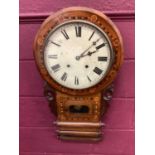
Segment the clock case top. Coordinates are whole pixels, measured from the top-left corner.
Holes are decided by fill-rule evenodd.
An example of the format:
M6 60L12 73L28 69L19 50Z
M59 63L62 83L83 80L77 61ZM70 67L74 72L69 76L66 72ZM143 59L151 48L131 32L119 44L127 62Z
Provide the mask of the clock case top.
M72 8L67 8L49 16L43 23L37 33L34 42L33 49L34 53L35 61L40 73L44 80L46 80L49 85L56 90L69 95L80 95L80 96L93 94L101 91L107 88L112 82L116 76L117 72L119 69L123 61L123 44L121 35L119 31L112 21L106 16L102 13L93 9L82 7L70 7ZM67 88L61 85L54 80L52 78L49 74L46 68L44 61L44 45L47 37L52 30L56 27L68 21L73 21L75 20L82 20L93 23L94 24L105 32L111 42L114 54L114 58L113 63L110 68L107 72L106 76L97 84L96 85L89 88L83 89L80 90Z

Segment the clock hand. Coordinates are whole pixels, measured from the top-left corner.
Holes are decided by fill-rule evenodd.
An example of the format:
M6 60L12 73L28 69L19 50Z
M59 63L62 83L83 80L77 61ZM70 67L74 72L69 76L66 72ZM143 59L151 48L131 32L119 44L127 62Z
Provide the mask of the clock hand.
M96 50L92 52L88 51L88 53L82 55L81 58L87 56L91 56L93 54L98 52L99 51L96 47ZM106 44L108 43L104 43L104 47L105 45Z
M83 56L92 46L93 45L90 46L82 53L78 56L76 56L76 60L80 60L81 56L82 58Z
M92 45L91 45L83 52L78 56L76 56L76 60L80 60L81 56L82 58L84 54L92 47L96 45L96 44L101 38L97 39L96 41L92 42Z
M90 56L95 53L99 51L97 50L92 52L88 51L89 52L83 55L82 56L81 58L86 56Z

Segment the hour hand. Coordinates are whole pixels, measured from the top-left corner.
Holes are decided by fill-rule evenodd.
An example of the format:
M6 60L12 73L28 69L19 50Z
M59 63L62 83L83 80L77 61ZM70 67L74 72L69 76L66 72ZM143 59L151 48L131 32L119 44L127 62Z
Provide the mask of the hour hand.
M99 49L107 44L108 43L104 43L96 47L96 50L92 51L93 52L89 51L83 55L82 56L82 57L89 56L90 56L95 53L99 51Z
M83 56L83 57L87 56L91 56L92 54L97 52L99 50L95 50L95 51L90 52L92 51L87 51L89 52L84 55Z
M97 50L92 52L89 51L87 54L89 56L93 55L92 54L97 52Z
M74 57L77 59L75 60L80 60L80 58L82 58L89 49L96 45L96 44L101 38L97 39L96 41L92 42L92 45L91 45L83 52L78 56Z
M91 51L93 52L89 51L85 54L80 57L78 56L75 58L79 60L79 59L86 56L91 56L92 54L97 52L99 50L94 50L96 51Z

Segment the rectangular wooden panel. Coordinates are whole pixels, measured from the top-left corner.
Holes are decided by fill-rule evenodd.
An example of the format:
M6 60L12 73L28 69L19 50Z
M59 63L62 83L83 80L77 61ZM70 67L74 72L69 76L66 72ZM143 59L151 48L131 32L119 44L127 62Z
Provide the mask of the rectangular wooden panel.
M55 134L51 128L20 128L20 147L20 151L27 152L40 152L57 153L61 153L65 152L72 153L76 152L77 153L90 153L91 151L91 145L88 143L78 143L78 145L77 146L77 142L69 142L59 141L61 140L57 139L56 132Z
M66 0L59 0L55 1L51 0L38 1L26 0L20 0L20 46L19 44L20 56L20 106L20 155L134 155L134 82L134 59L135 57L134 52L135 48L134 37L134 0L122 0L118 1L114 0L97 0L99 1L93 0L89 2L85 0L72 1ZM124 43L125 61L115 81L114 93L111 105L102 120L106 125L103 130L104 136L103 142L96 143L85 142L87 143L61 141L57 139L54 126L52 123L56 118L53 113L51 113L47 100L43 96L43 90L44 82L41 78L34 62L32 47L34 38L42 22L51 12L53 13L58 10L70 6L84 6L100 10L108 15L118 27L122 35Z
M20 154L18 155L63 155L59 153L49 153L41 152L43 153L37 152L20 152Z
M27 152L38 152L57 153L61 153L65 152L67 154L72 154L77 153L77 154L81 153L85 154L92 153L112 154L113 155L117 152L117 154L133 154L134 150L133 144L134 142L134 132L131 130L108 130L104 131L104 140L98 143L89 143L91 142L83 143L78 142L70 141L72 142L66 141L61 141L57 139L51 128L20 128L20 151Z
M53 11L54 12L60 9L72 6L83 6L105 11L111 11L115 12L126 11L133 11L134 9L134 0L118 0L120 1L112 0L107 0L109 1L103 0L97 0L99 1L93 0L89 1L83 0L74 1L68 0L55 0L57 1L51 0L46 0L42 1L38 0L39 1L25 0L20 0L20 13L48 13Z
M133 60L127 60L126 62L125 60L114 82L114 93L113 97L117 97L130 98L135 96L135 61Z
M135 108L134 99L120 98L113 98L108 109L106 113L102 118L102 120L105 124L105 129L134 129L135 119ZM103 130L104 132L104 129Z
M71 155L71 154L67 154L61 153L63 154L57 153L51 153L41 152L43 153L37 152L20 152L20 154L18 155ZM82 155L89 155L87 154L79 154ZM78 154L74 154L75 155L80 155ZM94 155L95 155L95 154L94 153ZM97 155L98 155L98 154L97 153ZM73 154L72 154L72 155L73 155Z
M34 62L35 61L20 61L20 96L43 96L43 91L44 81L42 80L40 75ZM134 97L134 60L126 60L122 66L115 81L115 86L114 97L128 97L126 98Z
M121 155L130 154L134 155L134 132L133 130L127 131L119 130L121 131L115 130L108 130L104 132L104 138L102 142L97 144L94 144L93 147L93 152L95 153L108 154L108 153L112 155L116 153Z
M53 121L57 119L56 118L55 115L51 112L51 108L49 106L47 101L45 97L22 97L19 99L20 105L20 110L19 108L20 113L19 118L19 125L23 127L52 127L53 125Z
M20 101L20 127L53 127L52 131L50 132L55 132L55 125L53 125L53 121L57 120L53 113L51 113L51 111L47 101L44 97L21 97L19 101ZM111 102L108 110L104 117L103 117L102 121L106 124L105 129L134 129L134 99L118 99L114 98Z
M45 153L35 152L20 152L20 154L18 155L104 155L101 153L89 153L91 154L82 153L78 154L80 153L47 153L43 152ZM123 153L117 154L118 153L114 154L103 154L106 155L123 155L121 154ZM135 154L122 154L124 155L133 155Z
M19 43L20 43L19 47L20 53L20 60L30 59L34 59L33 55L33 51L32 48L34 39L37 32L41 24L20 24L20 39ZM133 59L135 57L134 54L134 47L135 49L134 40L134 21L115 21L115 23L118 27L122 35L124 43L125 60L126 59Z

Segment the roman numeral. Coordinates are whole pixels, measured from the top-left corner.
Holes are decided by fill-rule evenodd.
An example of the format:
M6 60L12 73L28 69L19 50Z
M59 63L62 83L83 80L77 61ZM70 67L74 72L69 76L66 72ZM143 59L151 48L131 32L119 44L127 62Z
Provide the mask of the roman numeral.
M57 55L48 55L48 58L57 59L58 58Z
M62 30L61 32L68 41L69 37L67 33L66 34L66 30Z
M60 67L60 66L61 65L57 64L51 67L54 72L55 72L59 71Z
M59 47L62 46L52 41L51 42L51 43Z
M75 26L76 35L77 37L81 37L81 26Z
M107 57L98 57L98 61L107 61Z
M89 81L90 83L91 81L91 80L89 76L87 76L87 78Z
M93 36L95 32L94 30L93 32L89 38L89 42Z
M93 71L97 74L100 75L101 74L103 70L99 69L101 68L95 67Z
M99 45L96 47L97 50L105 46L106 44L107 43L103 43Z
M74 83L75 85L79 85L79 81L78 77L75 76L75 80Z
M61 79L62 81L66 81L67 77L67 73L66 72L62 75Z

